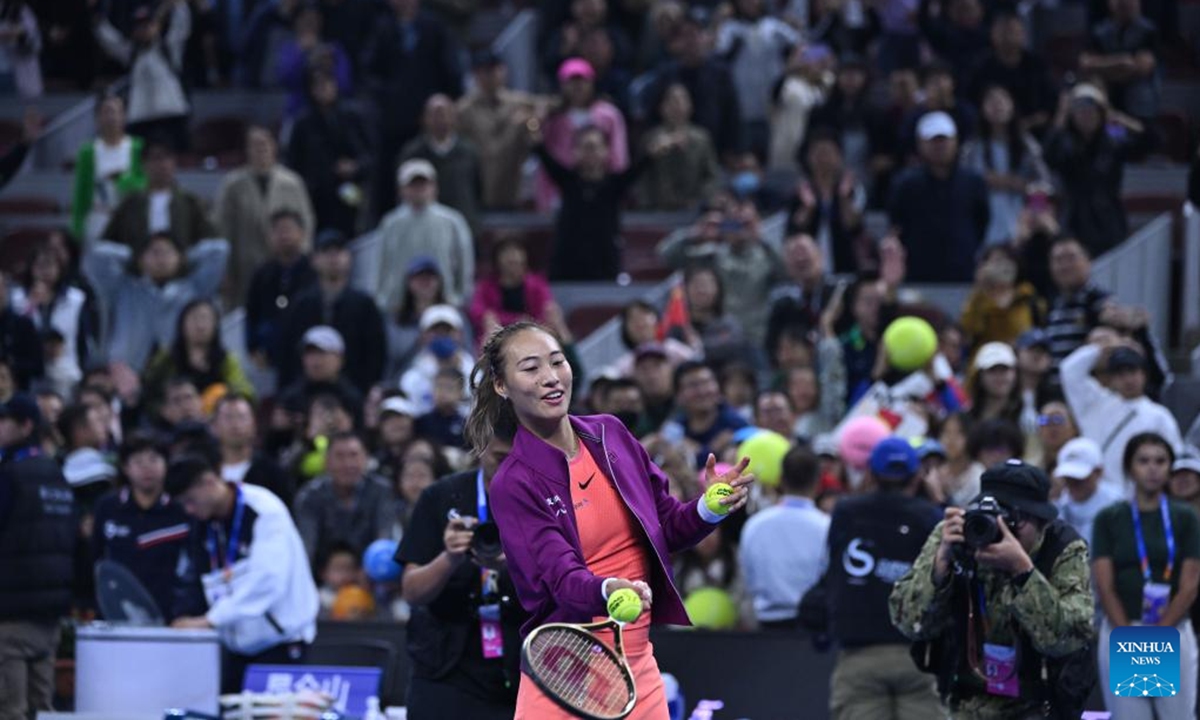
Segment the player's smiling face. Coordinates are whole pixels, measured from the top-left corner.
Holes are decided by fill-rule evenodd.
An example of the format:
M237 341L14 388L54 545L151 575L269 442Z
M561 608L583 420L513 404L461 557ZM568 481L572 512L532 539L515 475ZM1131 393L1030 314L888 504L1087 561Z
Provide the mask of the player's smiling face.
M548 333L532 329L518 333L505 343L503 380L498 380L496 390L509 398L519 419L525 424L543 424L560 420L566 415L570 404L573 379L573 372L558 342Z

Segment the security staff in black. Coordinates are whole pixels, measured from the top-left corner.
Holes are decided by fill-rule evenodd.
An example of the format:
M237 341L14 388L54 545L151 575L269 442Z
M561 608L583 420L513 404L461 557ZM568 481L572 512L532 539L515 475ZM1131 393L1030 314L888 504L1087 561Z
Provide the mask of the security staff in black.
M513 717L519 680L520 626L526 619L509 576L489 512L487 489L493 474L511 449L511 440L494 439L481 459L482 468L445 477L421 493L395 559L404 566L402 593L413 609L407 628L407 646L413 665L407 701L410 720L509 720Z
M127 483L126 487L109 491L96 502L92 541L94 559L115 561L128 568L152 596L165 620L170 623L186 601L184 577L189 546L190 520L179 505L171 500L164 490L167 462L164 448L149 434L138 433L128 437L120 448L118 459L121 473Z
M52 711L54 659L59 641L59 620L68 613L71 601L76 530L72 493L57 463L40 450L38 428L42 419L36 402L30 395L18 394L0 406L0 720L25 720L40 711Z
M829 565L825 582L831 636L840 648L831 680L830 714L833 720L868 717L901 720L928 720L942 715L932 679L915 668L909 656L909 641L892 626L888 617L888 601L894 582L906 573L942 514L934 505L916 495L920 462L914 447L905 439L889 436L875 446L869 459L869 481L877 487L873 493L841 500L835 507L828 534Z

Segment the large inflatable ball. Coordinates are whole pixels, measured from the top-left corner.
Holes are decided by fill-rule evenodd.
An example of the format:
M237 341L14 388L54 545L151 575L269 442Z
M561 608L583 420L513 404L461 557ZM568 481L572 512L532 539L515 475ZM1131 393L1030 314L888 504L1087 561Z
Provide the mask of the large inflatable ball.
M904 371L914 371L923 367L934 357L938 347L938 337L932 326L922 318L911 316L906 316L897 319L888 325L882 336L883 345L890 363L896 369Z

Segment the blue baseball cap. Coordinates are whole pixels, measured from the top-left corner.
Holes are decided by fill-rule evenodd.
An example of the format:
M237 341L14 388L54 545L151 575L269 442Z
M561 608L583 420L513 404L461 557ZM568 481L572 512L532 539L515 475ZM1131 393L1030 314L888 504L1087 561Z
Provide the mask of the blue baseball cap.
M877 443L871 453L869 460L869 467L872 473L877 479L901 481L911 478L917 471L920 465L920 461L917 452L907 440L896 436L890 436Z
M35 398L27 393L20 392L15 394L5 403L0 403L0 418L9 418L19 422L32 421L36 425L41 423L42 419L40 409Z
M410 276L424 272L440 274L440 269L438 264L434 258L426 255L421 255L412 259L407 268L406 272L406 276Z

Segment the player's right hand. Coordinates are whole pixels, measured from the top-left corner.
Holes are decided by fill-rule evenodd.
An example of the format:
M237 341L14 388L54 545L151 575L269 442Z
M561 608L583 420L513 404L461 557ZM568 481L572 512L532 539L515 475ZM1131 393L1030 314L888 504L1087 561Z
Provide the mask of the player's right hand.
M608 598L618 590L625 588L633 589L642 600L643 612L648 611L652 605L652 592L648 584L643 581L632 581L621 578L611 578L606 581L606 587Z

